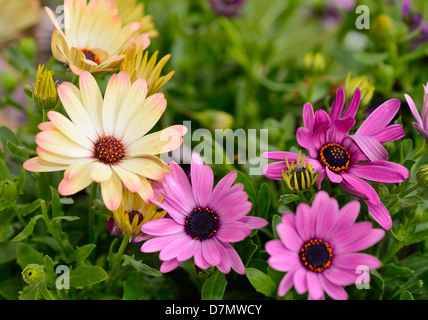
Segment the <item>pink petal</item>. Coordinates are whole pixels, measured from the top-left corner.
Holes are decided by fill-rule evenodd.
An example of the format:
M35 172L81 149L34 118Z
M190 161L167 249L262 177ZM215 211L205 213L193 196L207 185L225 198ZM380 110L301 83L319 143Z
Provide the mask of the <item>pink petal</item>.
M179 266L181 262L176 259L171 259L173 260L164 261L161 266L160 268L160 272L163 273L167 273L173 270Z
M369 201L370 202L375 205L379 205L380 201L378 194L376 192L372 186L363 180L350 174L344 171L341 175L346 182L348 183L355 189L360 193L366 196Z
M262 218L250 216L244 216L246 217L242 217L239 221L245 224L251 229L257 229L265 227L267 224L268 226L268 221Z
M309 103L305 103L303 107L303 119L304 127L311 131L312 132L314 128L314 124L315 118L314 111L312 105Z
M203 241L202 242L201 247L203 256L208 263L214 266L220 264L222 258L220 252L218 248L219 244L218 243L215 239L207 239Z
M354 273L358 266L367 266L370 270L379 268L382 265L379 259L371 255L363 253L353 253L351 254L342 255L335 257L335 264L339 267L345 269L352 270Z
M294 226L284 221L284 216L288 216L285 213L283 216L283 222L277 225L277 231L279 236L283 242L287 249L297 252L300 250L303 244L303 240L302 239L296 230Z
M237 221L233 222L231 222L223 224L220 226L216 234L216 237L220 240L226 242L238 242L243 240L250 235L251 231L249 227L244 223Z
M406 100L413 115L417 123L422 127L423 127L423 123L421 117L417 108L413 100L409 95L405 94L404 95Z
M342 178L341 175L332 171L327 167L325 169L328 177L331 182L336 183L340 183L342 182Z
M163 236L175 234L184 233L184 227L172 219L164 218L165 219L161 219L149 221L143 224L141 228L142 232L155 236Z
M352 96L351 99L346 108L342 116L342 118L346 118L351 117L349 118L354 118L358 110L361 99L361 90L358 88L357 87Z
M290 290L293 285L294 273L295 272L291 271L287 273L281 280L278 287L278 296L283 296Z
M334 101L330 111L329 116L331 119L333 121L339 118L342 112L344 106L345 100L345 93L343 89L344 88L339 87L336 91L336 97Z
M306 276L309 294L308 299L313 300L320 300L324 299L324 292L319 279L319 275L317 273L311 272L307 272Z
M307 240L312 239L315 235L315 228L316 218L312 213L312 209L307 203L302 203L298 205L296 212L296 228L302 239Z
M380 160L387 160L389 155L386 149L382 145L379 141L374 138L369 136L359 135L353 135L348 137L353 140L357 145L365 156L367 156L369 160L373 161Z
M386 230L390 230L392 227L392 220L390 214L384 204L381 201L378 206L374 204L369 201L366 201L369 210L369 214L378 222L380 226Z
M305 268L301 267L294 272L294 286L298 294L304 294L307 290L308 288L307 273L309 273Z
M397 183L405 181L409 178L409 171L404 167L395 163L386 161L371 161L373 162L359 163L353 163L350 167L348 171L351 174L360 178L380 183Z
M348 299L348 295L346 291L340 286L331 283L322 273L319 278L320 281L324 291L332 298L336 300L346 300Z

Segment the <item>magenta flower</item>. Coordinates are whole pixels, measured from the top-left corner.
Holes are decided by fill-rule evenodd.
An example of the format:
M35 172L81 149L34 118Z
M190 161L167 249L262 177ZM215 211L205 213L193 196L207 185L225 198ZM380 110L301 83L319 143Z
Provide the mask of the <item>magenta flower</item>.
M243 185L239 183L232 186L237 176L236 172L229 173L213 188L214 178L212 169L208 165L204 165L200 156L195 153L192 155L190 181L179 165L174 162L170 163L172 170L160 183L153 183L155 191L165 195L163 202L151 201L167 211L170 217L148 222L143 225L141 229L145 234L153 237L144 243L141 248L142 252L155 252L160 251L159 258L163 261L160 270L163 274L176 268L180 263L193 257L196 265L203 270L213 265L224 273L229 273L231 268L240 274L245 274L245 268L241 259L230 243L242 241L250 235L252 229L260 228L267 225L267 221L257 217L247 216L252 207L252 203L248 201L248 196L243 190Z
M388 153L381 143L401 138L404 134L402 126L397 124L389 125L400 107L400 102L397 98L387 101L377 108L362 124L353 136L348 134L355 123L354 118L358 108L361 96L360 89L356 90L347 107L342 114L346 95L340 87L329 115L323 110L313 111L312 105L308 103L304 105L303 114L304 127L298 128L296 136L298 143L307 150L310 155L304 159L312 165L314 173L319 172L317 187L321 189L321 183L326 176L331 182L341 184L346 191L366 201L371 215L382 227L388 230L392 228L392 221L389 213L374 189L366 180L381 183L398 183L408 179L409 173L407 169L400 165L387 161ZM269 164L263 168L263 173L267 178L282 180L282 170L287 171L285 157L289 161L296 161L298 155L294 153L277 151L261 154L265 158L282 161Z
M412 123L416 130L427 140L428 140L428 83L427 86L424 86L424 98L422 114L422 119L415 104L411 97L405 93L405 97L412 113L416 121Z
M319 191L315 197L312 206L302 203L297 208L296 214L287 213L283 215L282 222L277 225L277 230L280 240L271 240L266 243L265 248L269 255L268 263L273 269L287 273L280 282L278 289L278 295L283 297L293 286L299 295L309 291L308 299L324 299L324 292L334 299L341 300L347 299L348 295L342 286L355 284L358 276L357 267L362 266L368 270L375 269L381 266L381 262L374 256L357 252L368 248L382 239L385 233L382 229L373 229L371 222L362 222L354 223L360 211L360 204L357 200L351 202L339 209L336 199L330 198L325 191Z

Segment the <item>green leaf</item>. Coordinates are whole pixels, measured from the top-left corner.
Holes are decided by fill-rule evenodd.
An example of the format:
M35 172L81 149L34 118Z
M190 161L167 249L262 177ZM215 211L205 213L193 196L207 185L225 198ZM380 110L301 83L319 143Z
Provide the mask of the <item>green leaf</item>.
M78 220L81 218L77 216L59 216L57 217L56 217L52 219L51 220L51 221L56 222L61 221L59 220L73 221Z
M400 300L414 300L413 295L407 290L406 290L402 292L400 296Z
M28 245L24 243L19 243L16 249L16 258L17 262L23 270L28 264L37 264L42 265L44 264L43 255L43 254L37 251Z
M17 243L9 242L10 241L6 242L0 243L0 265L15 260L17 255L17 248L18 244Z
M266 219L270 208L271 203L271 199L269 189L267 184L263 183L260 187L259 192L257 206L257 216Z
M53 285L55 284L56 278L57 277L55 272L54 269L56 263L52 260L52 258L47 255L45 255L43 259L44 261L44 265L46 273L45 279L45 283Z
M254 243L252 239L251 238L247 238L235 244L235 248L236 250L239 254L244 264L244 266L248 266L249 263L254 254L257 250L258 249L258 245Z
M10 177L9 170L6 164L3 160L4 159L0 159L0 180L2 180L9 179Z
M253 268L247 268L246 271L246 275L248 279L257 292L259 292L263 294L268 297L276 297L277 290L276 286L273 281L268 275L257 269Z
M62 210L62 204L57 189L50 186L51 194L51 201L52 213L52 217L55 218L61 216L65 215L64 214Z
M161 277L162 273L161 272L155 269L148 266L149 265L144 264L140 261L135 260L135 259L134 255L130 256L126 255L123 255L124 262L123 262L122 266L126 266L129 265L135 268L137 271L149 276L156 277Z
M70 260L80 262L78 261L83 261L88 258L96 246L95 244L88 244L81 247L76 247L76 249L69 258L72 259Z
M37 215L31 219L27 225L18 235L14 237L11 241L17 242L21 241L25 239L33 233L35 225L38 220L44 216L40 215Z
M286 195L281 195L279 201L280 203L285 205L298 200L301 198L298 195L294 194L284 194Z
M281 224L282 218L280 215L276 214L273 216L272 223L272 229L274 236L274 238L278 239L279 237L277 233L276 227L280 222Z
M17 158L19 160L25 160L32 156L38 155L37 154L34 150L27 148L23 146L19 146L15 144L11 141L7 141L7 146L12 155L17 156L14 158Z
M78 266L77 268L70 271L70 286L74 288L81 288L95 284L103 281L107 278L107 274L103 268L96 266Z
M404 208L406 208L419 204L421 204L425 202L425 200L420 197L415 195L416 196L410 196L405 198L399 199L399 201L400 205Z
M10 141L14 143L15 144L19 144L19 142L13 131L9 128L5 126L1 126L3 127L0 127L0 139L1 141L5 152L10 155L13 155L10 151L7 145L8 141Z
M36 199L38 200L35 200L31 203L27 204L19 205L17 207L22 216L26 216L34 212L40 207L41 203L41 199Z
M210 276L206 279L202 287L201 296L201 300L222 300L227 285L227 281L225 275L217 270Z

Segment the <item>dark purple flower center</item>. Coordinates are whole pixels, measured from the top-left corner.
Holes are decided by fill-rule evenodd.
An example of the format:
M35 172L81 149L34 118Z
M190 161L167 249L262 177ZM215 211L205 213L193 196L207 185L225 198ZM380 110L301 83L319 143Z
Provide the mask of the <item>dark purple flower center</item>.
M187 217L185 221L185 230L187 234L196 240L204 240L213 237L216 233L219 227L219 223L217 214L209 208L204 208L198 207L193 210Z
M98 64L100 64L100 60L97 54L92 50L85 48L79 50L84 54L86 59L94 62Z
M329 143L321 148L319 155L320 161L327 167L331 170L335 172L343 172L348 170L350 162L350 154L347 149L339 144L335 143Z
M104 164L108 164L112 165L117 163L125 157L125 147L121 141L111 136L107 136L99 139L95 144L94 153L94 157Z
M128 214L129 222L132 226L133 221L136 215L137 216L138 216L137 226L138 225L142 223L144 219L144 216L140 211L134 210L131 211L125 211L125 215L126 213Z
M328 268L331 264L333 257L332 249L328 243L320 239L315 238L308 241L303 245L299 253L300 260L303 266L307 269L314 272L319 273Z

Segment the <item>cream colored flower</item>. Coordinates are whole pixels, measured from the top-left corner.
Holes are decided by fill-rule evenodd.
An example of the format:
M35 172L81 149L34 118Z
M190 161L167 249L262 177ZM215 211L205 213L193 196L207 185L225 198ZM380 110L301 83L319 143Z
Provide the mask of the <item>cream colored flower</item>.
M124 233L130 236L134 236L141 235L141 226L146 222L163 218L166 214L165 210L157 210L160 208L155 204L151 203L147 203L136 193L131 192L125 188L122 195L122 201L120 206L117 210L113 211L113 217L116 223L116 226ZM161 201L163 197L163 195L156 200Z
M12 39L17 36L18 33L32 26L37 23L41 14L40 0L21 0L17 1L5 0L0 0L0 44Z
M104 99L93 76L89 72L83 71L79 79L80 89L67 82L61 84L58 88L58 95L70 119L55 111L48 112L49 122L40 123L39 127L42 131L36 137L38 157L32 158L24 163L24 169L34 172L48 172L65 170L64 177L58 187L59 194L66 196L74 194L84 189L94 181L100 183L103 201L108 209L113 211L119 208L122 198L122 184L132 192L138 193L147 203L155 195L148 179L160 181L169 170L169 166L155 156L178 148L183 142L182 137L188 129L181 125L172 126L154 133L147 134L156 124L165 110L167 102L162 93L147 97L147 81L140 78L132 84L127 73L113 74L108 83Z
M125 25L118 14L117 9L109 0L91 0L88 4L86 0L64 0L64 32L53 13L48 7L46 10L56 29L53 34L51 46L54 57L59 61L69 65L73 73L79 75L85 70L91 73L95 73L115 71L124 57L123 53L129 44L135 42L146 48L150 43L149 36L147 33L141 34L141 22L132 22Z
M154 24L152 21L152 15L145 15L145 8L143 3L137 3L137 0L109 0L112 4L117 6L119 16L120 16L124 24L132 22L137 21L141 22L141 32L145 33L149 33L150 37L154 37L158 36L158 32L155 28Z

